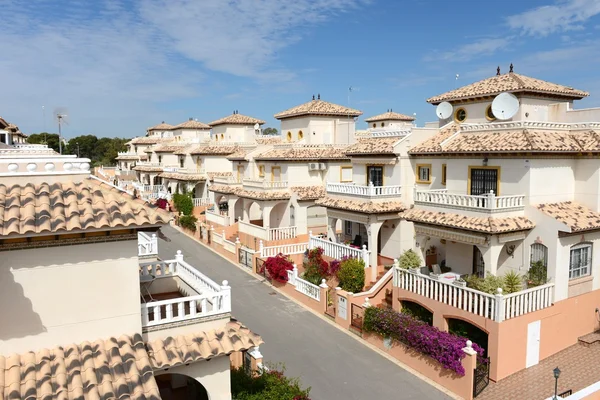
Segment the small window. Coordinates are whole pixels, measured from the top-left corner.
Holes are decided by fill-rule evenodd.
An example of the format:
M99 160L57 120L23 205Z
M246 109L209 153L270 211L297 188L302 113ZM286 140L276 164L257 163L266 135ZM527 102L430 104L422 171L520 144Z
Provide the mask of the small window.
M384 127L384 122L381 122L380 126L383 127Z
M199 170L202 166L202 159L199 157L197 157L196 160L196 166Z
M459 108L455 111L454 116L454 118L455 122L460 123L464 122L467 118L467 113L465 109L463 108Z
M341 167L340 176L340 182L352 182L353 178L353 167L351 166L343 166Z
M221 140L224 140L224 134L221 134Z
M303 138L303 132L300 130L298 133L298 140L302 140Z
M375 124L377 123L373 123L372 126L374 128L376 128L377 125Z
M287 133L287 140L289 143L292 139L292 134L289 130Z
M244 174L244 167L242 165L238 165L237 168L237 181L240 182L241 182Z
M572 247L570 252L569 275L569 279L574 279L589 275L590 275L591 271L592 255L592 245L588 243L583 243Z
M431 169L431 164L417 164L417 174L416 179L417 183L431 183L430 175Z
M158 163L161 163L162 161L162 156L160 155L158 155Z
M486 119L489 121L495 121L496 119L492 111L492 107L491 104L487 106L485 113Z
M446 164L442 164L442 172L441 177L442 175L441 182L442 185L446 185L446 178L447 166Z
M184 163L185 161L184 157L180 157L179 160L179 164L181 169L182 168L184 167Z
M265 169L264 165L259 165L258 167L259 177L264 177L265 175Z
M137 153L137 146L134 146L133 148L135 153Z
M275 167L275 166L271 168L271 181L274 182L281 182L281 167Z
M379 186L379 187L384 185L383 180L383 166L367 166L367 180L366 184L368 185L372 184L374 186Z
M349 221L345 220L344 223L344 227L345 235L348 236L352 236L352 221Z

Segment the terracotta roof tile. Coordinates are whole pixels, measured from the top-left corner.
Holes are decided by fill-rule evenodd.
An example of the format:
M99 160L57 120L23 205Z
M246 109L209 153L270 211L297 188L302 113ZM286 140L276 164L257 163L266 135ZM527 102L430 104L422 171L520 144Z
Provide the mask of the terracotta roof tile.
M162 172L164 168L160 167L146 166L141 165L137 165L131 169L135 170L133 171L148 172Z
M345 151L346 155L394 155L394 145L401 140L396 137L389 138L383 137L385 138L361 138L354 144L348 147Z
M409 154L441 153L446 154L453 153L457 154L464 153L504 152L508 153L519 152L571 153L590 152L600 152L600 135L595 131L550 131L539 129L496 130L460 131L456 134L459 129L458 125L454 125L441 131L436 135L409 150Z
M208 124L210 127L215 126L227 124L249 125L253 125L257 123L261 125L265 123L265 121L237 113L235 113L223 118L213 121Z
M313 200L321 198L325 196L326 192L324 186L298 186L294 187L291 187L292 192L294 192L299 200Z
M140 333L135 335L83 343L78 345L71 345L8 356L0 356L0 399L116 399L159 400L160 395L148 354Z
M189 154L196 155L228 155L234 153L238 150L238 146L232 146L210 145L203 145L195 148L190 151L189 150Z
M0 183L0 236L27 236L36 234L81 231L88 229L105 229L151 225L160 225L168 223L170 217L168 213L131 196L93 178L88 178L82 182L44 183L36 185L32 184L7 186Z
M159 175L159 176L163 178L184 181L205 181L207 178L207 176L203 174L188 174L180 173L164 172Z
M239 147L234 153L229 154L226 158L230 160L246 160L246 156L249 152L253 150L254 149L247 149Z
M395 201L382 201L360 200L353 200L329 196L316 200L316 204L326 207L359 212L370 214L384 213L399 212L405 210L406 208L401 202Z
M147 129L149 131L158 130L162 131L167 130L171 130L175 127L172 125L168 124L163 121L161 121L163 122Z
M186 145L182 145L162 144L164 145L160 145L153 148L152 151L156 153L175 153L179 151L185 150L187 146Z
M388 112L371 117L365 119L365 122L373 122L389 120L404 121L414 121L415 117L402 114L391 111L388 111Z
M156 144L160 142L161 142L161 138L157 137L137 137L126 143L131 144Z
M312 101L296 106L281 112L274 115L275 119L283 119L293 117L308 115L352 116L353 117L362 115L361 111L340 105L328 102L318 99L317 100L313 99Z
M277 144L282 143L282 139L281 136L277 135L269 135L271 136L256 137L256 140L257 144L264 145Z
M182 129L202 129L209 130L210 126L209 125L196 120L190 119L187 121L182 123L175 126L174 126L173 130Z
M572 232L576 232L596 229L600 229L600 213L594 211L580 204L569 201L565 202L540 204L535 207L547 215L568 226Z
M342 159L348 159L345 153L346 146L318 145L276 145L273 149L267 150L255 156L255 160L283 160L302 161L311 160Z
M140 155L134 154L136 155L133 154L129 155L121 155L115 158L117 160L138 160L140 159ZM144 157L147 157L145 154Z
M497 75L459 88L430 98L426 101L433 104L437 104L444 101L450 101L475 97L496 95L502 92L539 93L548 94L573 99L579 99L589 96L589 93L569 87L537 79L514 73L506 73L508 74Z
M231 354L232 352L248 350L263 343L262 338L238 322L231 321L227 324L225 328L185 335L160 339L147 344L148 353L151 366L156 369L170 368L181 365Z
M234 194L239 188L234 186L224 185L212 184L214 185L209 186L209 190L214 192L226 194Z
M233 176L233 172L229 171L224 171L220 172L207 172L208 179L212 181L214 178L215 177L231 177Z
M460 229L488 233L502 233L532 229L535 225L530 220L523 216L513 217L496 218L490 217L473 217L459 214L431 211L413 208L401 214L401 217L410 221L449 227Z
M291 193L286 191L274 191L270 190L264 191L259 191L247 190L237 187L234 193L239 197L241 197L259 200L286 200L291 198ZM215 191L214 190L211 185L211 190Z

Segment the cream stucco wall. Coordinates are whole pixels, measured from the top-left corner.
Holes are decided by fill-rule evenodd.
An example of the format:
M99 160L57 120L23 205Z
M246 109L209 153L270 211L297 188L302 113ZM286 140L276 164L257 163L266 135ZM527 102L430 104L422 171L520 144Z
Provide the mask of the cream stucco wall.
M0 321L0 354L18 353L49 347L141 332L140 299L137 251L137 241L126 241L10 251L1 253L0 274Z
M153 373L157 376L168 373L185 375L194 378L203 385L207 392L210 400L231 400L230 360L228 356L220 356L207 361L201 361L168 369L167 371L156 371Z
M298 141L298 133L302 130L303 136L303 140L308 144L342 144L354 142L355 124L353 117L348 118L342 117L314 116L309 116L300 118L289 118L281 121L281 135L283 141L288 141L288 131L291 135L291 142Z

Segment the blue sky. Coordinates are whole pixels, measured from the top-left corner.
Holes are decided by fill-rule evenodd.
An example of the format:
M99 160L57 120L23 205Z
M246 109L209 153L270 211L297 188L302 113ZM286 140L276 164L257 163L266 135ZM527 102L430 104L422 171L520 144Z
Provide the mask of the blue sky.
M350 96L350 105L363 111L358 127L365 128L364 118L389 110L417 115L418 125L435 119L434 107L425 102L426 98L495 74L497 64L504 73L513 62L516 72L590 91L591 97L577 103L577 108L600 106L600 0L505 0L501 1L385 0L150 0L130 1L108 0L0 0L0 10L8 23L0 32L0 115L21 127L24 132L57 131L51 115L56 106L68 107L70 122L63 132L67 138L82 134L129 137L143 134L147 127L163 121L175 124L193 117L207 123L235 111L267 120L267 126L280 127L273 114L309 100L319 92L322 99L347 105L349 86L357 88Z

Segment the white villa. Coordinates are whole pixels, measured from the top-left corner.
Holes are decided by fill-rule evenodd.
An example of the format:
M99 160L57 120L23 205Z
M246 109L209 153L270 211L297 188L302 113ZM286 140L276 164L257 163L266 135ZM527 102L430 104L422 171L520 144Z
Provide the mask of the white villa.
M244 363L253 368L260 362L260 337L231 317L231 289L226 281L218 284L186 262L180 252L165 261L158 258L157 230L171 219L170 214L131 196L118 188L90 175L90 160L68 155L59 155L44 145L15 144L19 137L4 124L0 126L0 136L6 140L0 151L0 300L4 306L0 311L0 398L64 398L95 399L99 398L166 399L185 398L231 400L229 368Z

